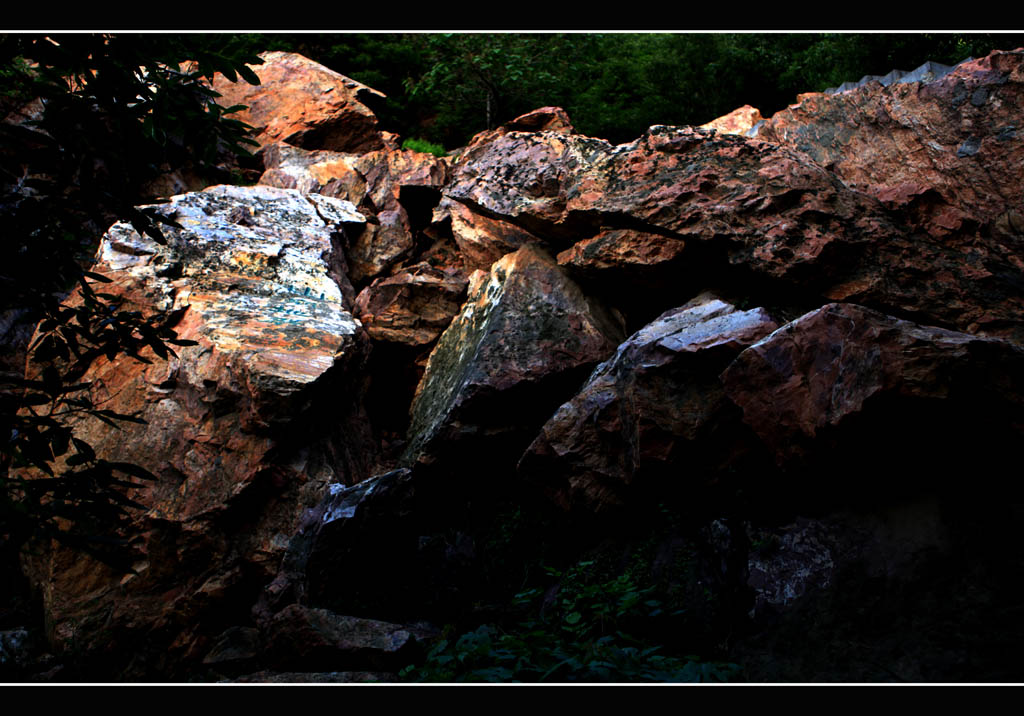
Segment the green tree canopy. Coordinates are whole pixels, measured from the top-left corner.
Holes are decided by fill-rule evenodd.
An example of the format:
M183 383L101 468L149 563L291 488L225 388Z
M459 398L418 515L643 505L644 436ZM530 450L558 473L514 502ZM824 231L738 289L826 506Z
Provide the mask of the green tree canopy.
M543 105L564 106L578 131L618 143L636 138L651 124L702 124L748 103L767 116L793 103L799 93L822 90L872 74L883 75L894 69L911 70L929 60L949 65L999 49L1024 47L1024 35L945 33L850 34L838 33L645 33L451 33L439 34L246 35L230 37L230 46L259 51L271 49L296 51L388 94L387 104L376 109L385 129L454 147L464 144L476 133Z

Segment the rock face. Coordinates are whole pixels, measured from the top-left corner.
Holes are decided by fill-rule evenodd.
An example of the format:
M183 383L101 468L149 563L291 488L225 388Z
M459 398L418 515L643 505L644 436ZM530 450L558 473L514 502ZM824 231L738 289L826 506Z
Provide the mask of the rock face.
M576 505L598 513L641 501L645 492L662 498L674 492L692 491L717 480L719 475L742 457L744 432L737 429L738 413L726 397L717 375L742 350L778 327L762 309L742 311L708 293L665 314L621 344L612 357L597 368L577 395L554 414L521 460L519 468L524 478L543 483L554 499L567 508Z
M688 280L712 281L720 274L750 272L785 286L800 285L804 291L826 291L850 281L849 273L862 269L852 257L866 257L873 247L886 245L899 230L876 202L849 190L804 155L775 145L693 128L654 127L640 140L616 147L595 139L551 133L511 133L468 150L460 159L446 194L475 212L523 227L557 247L576 244L563 260L577 262L590 255L619 253L633 263L662 265L674 258L676 291L685 290ZM688 251L701 266L700 277L687 275ZM701 289L699 285L691 294L676 296L677 306ZM642 248L657 243L658 236L668 239L654 250Z
M438 269L427 263L422 263L388 277L376 280L357 296L354 311L372 339L415 347L428 346L436 340L459 312L468 282L461 271Z
M451 203L448 209L452 236L461 254L466 268L471 271L476 270L488 271L497 260L529 243L541 243L538 237L513 223L479 214L459 203Z
M132 495L149 510L136 520L143 537L136 547L135 574L122 578L100 564L56 546L45 558L32 558L35 582L42 588L52 642L60 649L81 650L130 650L128 644L147 643L128 673L173 667L173 661L204 647L207 630L216 628L217 615L273 576L303 507L316 503L329 482L353 483L367 477L359 372L368 348L364 331L351 314L336 278L345 276L340 237L346 225L363 219L347 202L282 189L221 187L177 197L159 210L182 228L165 230L168 244L161 246L123 223L113 226L102 241L94 270L113 279L112 288L142 311L179 311L178 337L199 343L178 349L177 356L147 365L129 359L95 364L86 378L93 381L103 406L147 421L115 431L96 421L73 426L101 457L137 463L158 477L157 483Z
M609 354L621 337L621 328L597 306L593 306L546 252L529 244L494 264L489 274L474 272L465 306L440 339L429 360L411 410L407 459L432 461L458 450L462 464L473 453L466 445L481 442L500 452L495 443L505 442L514 447L523 440L522 430L533 430L557 404L558 393L577 380L580 373Z
M926 270L936 294L927 298L929 305L948 305L951 311L930 310L919 319L940 322L949 327L1021 339L1021 329L1012 315L1019 311L1017 290L1013 285L1022 268L1018 249L1024 224L1020 209L1024 197L1020 173L1024 152L1018 128L1024 94L1024 51L998 52L982 59L963 63L932 82L894 83L882 88L873 83L844 93L802 95L799 103L775 115L758 131L758 138L779 142L804 152L856 190L871 194L904 219L917 249L900 248L888 261L903 273ZM848 299L886 309L883 305L862 295ZM905 307L911 302L902 297L897 303ZM952 319L957 311L963 315L959 322ZM951 282L950 277L959 275L964 278Z
M221 75L216 75L212 86L221 96L219 103L224 106L245 105L249 107L232 116L255 127L254 139L262 145L272 142L285 142L300 147L358 152L381 148L384 144L375 115L364 103L370 96L383 99L385 95L356 81L332 71L300 55L286 52L266 52L259 55L265 63L251 67L260 79L260 85L254 86L244 82L231 82Z
M521 227L557 248L576 244L563 255L565 262L581 263L588 253L612 256L618 251L636 265L645 252L627 249L629 242L645 243L633 234L615 235L615 251L602 248L609 231L624 230L662 236L687 245L650 252L655 266L674 269L669 280L652 268L638 274L662 303L660 310L688 299L679 289L694 293L715 282L779 296L787 293L805 304L841 299L961 330L1022 338L1021 299L1016 284L1020 271L1011 235L924 233L931 227L913 212L892 212L901 206L852 190L811 155L772 143L691 128L654 127L640 140L617 147L578 135L512 132L470 147L459 160L446 195L478 214ZM606 295L616 289L599 283L592 288Z

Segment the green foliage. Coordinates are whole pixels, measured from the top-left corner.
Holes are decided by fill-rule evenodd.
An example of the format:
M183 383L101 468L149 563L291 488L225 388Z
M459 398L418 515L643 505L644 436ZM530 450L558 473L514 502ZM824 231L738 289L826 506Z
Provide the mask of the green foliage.
M410 138L403 141L402 145L402 149L431 154L438 157L444 157L448 154L442 145L430 142L426 140L415 138Z
M173 329L177 314L144 316L113 294L95 291L94 284L108 279L84 270L100 234L115 220L129 220L137 230L162 243L161 218L152 210L136 209L142 187L165 171L184 166L210 171L224 156L246 152L248 126L229 117L240 107L221 108L205 80L217 72L251 82L259 80L245 64L261 60L242 54L226 56L201 36L60 35L57 40L35 35L0 35L0 66L5 85L2 101L8 111L31 99L39 99L21 121L0 123L0 305L19 312L21 324L39 325L30 351L35 368L28 378L9 372L0 375L0 541L17 545L40 533L83 547L107 559L98 546L118 542L118 528L135 504L126 494L152 475L135 465L98 458L92 446L74 434L74 421L90 416L113 427L138 418L109 411L94 401L85 373L94 360L125 355L144 363L174 354L169 345L182 345ZM79 302L61 305L70 290L78 291Z
M513 617L505 627L487 623L454 639L446 637L433 646L422 665L408 666L401 674L406 680L452 682L483 681L576 682L694 682L727 681L738 676L739 668L735 665L703 661L694 655L680 656L662 654L663 647L633 636L633 625L665 616L665 605L628 572L611 578L598 577L592 561L581 561L566 572L547 567L547 574L559 582L554 600L545 599L545 590L536 587L517 594L512 605Z

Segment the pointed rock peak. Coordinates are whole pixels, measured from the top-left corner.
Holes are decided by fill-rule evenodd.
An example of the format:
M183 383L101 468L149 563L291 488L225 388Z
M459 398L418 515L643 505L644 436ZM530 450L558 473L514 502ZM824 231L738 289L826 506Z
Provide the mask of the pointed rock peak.
M504 128L510 131L551 131L569 134L574 132L573 127L565 110L559 107L546 106L526 113L505 124Z
M764 119L758 109L748 105L744 105L735 110L700 126L705 129L714 129L723 134L745 134Z

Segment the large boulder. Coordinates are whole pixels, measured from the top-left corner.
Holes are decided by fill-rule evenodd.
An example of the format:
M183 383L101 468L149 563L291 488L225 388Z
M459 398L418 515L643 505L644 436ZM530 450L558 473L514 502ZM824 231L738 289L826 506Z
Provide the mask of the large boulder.
M350 203L276 188L220 186L178 197L156 209L179 228L165 228L163 246L125 224L114 225L103 238L93 270L112 280L105 288L142 312L175 312L178 337L197 343L176 348L177 355L147 364L125 356L98 359L86 375L104 408L144 420L113 430L98 420L69 421L76 435L92 445L100 458L137 463L157 477L155 484L131 492L146 511L134 515L133 573L126 575L58 545L29 557L29 573L43 597L49 636L55 648L80 654L105 653L104 669L122 670L125 675L167 678L207 651L209 637L223 630L225 612L245 613L262 584L272 578L304 508L317 504L328 483L353 483L366 478L369 459L360 374L369 342L343 294L344 259L340 249L345 226L364 221Z
M325 149L347 152L359 152L382 148L384 143L375 115L363 102L377 98L384 99L384 94L329 69L296 53L282 52L265 52L260 55L264 62L251 68L260 79L260 85L251 85L243 81L232 82L218 72L211 85L221 96L218 101L224 107L243 105L248 107L231 116L255 127L254 138L261 146L273 142L283 142L310 149Z
M412 406L407 460L433 462L447 456L457 461L459 470L472 469L472 456L489 454L488 462L502 455L515 459L539 426L593 365L610 354L621 339L623 329L601 306L593 304L547 253L533 245L527 245L495 263L488 275L479 270L472 275L468 298L461 311L442 336L431 355Z
M743 311L711 294L703 294L682 307L666 313L621 344L612 357L597 368L577 395L552 415L519 463L519 471L525 478L543 485L550 496L565 508L579 507L599 513L660 499L686 491L691 494L718 479L721 473L737 464L752 442L740 423L740 413L726 397L718 375L739 352L778 327L762 308Z
M1024 407L1024 350L1010 342L916 324L850 304L830 304L798 318L741 353L721 375L728 397L743 410L743 419L772 451L778 464L792 470L810 470L810 478L825 493L835 484L845 491L884 478L890 491L955 477L960 469L985 472L998 483L998 475L988 472L1010 457L1013 444L1019 443ZM831 478L819 482L824 467Z

